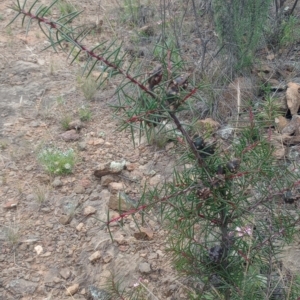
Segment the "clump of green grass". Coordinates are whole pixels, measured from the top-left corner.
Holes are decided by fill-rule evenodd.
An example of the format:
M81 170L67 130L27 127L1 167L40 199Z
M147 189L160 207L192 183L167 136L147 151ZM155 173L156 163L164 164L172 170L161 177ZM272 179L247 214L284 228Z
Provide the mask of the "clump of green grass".
M89 77L88 77L82 82L81 87L81 89L84 95L85 99L90 101L93 100L98 89L98 84L93 78Z
M19 232L19 228L13 225L11 226L7 226L5 229L5 233L6 239L12 247L18 243L20 236Z
M81 121L88 121L90 120L92 115L91 110L87 107L83 106L79 109L78 114L79 112L79 117Z
M283 22L281 30L280 45L280 46L284 47L285 46L291 46L295 41L299 40L300 36L300 32L299 21L296 17L292 16L290 16L287 20Z
M52 174L59 175L69 174L72 173L73 168L75 164L75 154L73 149L70 149L66 151L64 151L57 149L52 148L48 148L43 150L39 153L38 158L39 162L42 164L46 171Z
M62 15L67 15L75 11L76 11L76 7L68 1L64 0L60 0L58 3L58 7L61 14Z
M69 125L72 119L71 118L69 115L63 115L61 119L61 125L64 130L68 130L69 129Z
M41 206L46 200L48 196L49 192L49 190L47 186L41 185L36 185L33 190L36 200L39 204Z

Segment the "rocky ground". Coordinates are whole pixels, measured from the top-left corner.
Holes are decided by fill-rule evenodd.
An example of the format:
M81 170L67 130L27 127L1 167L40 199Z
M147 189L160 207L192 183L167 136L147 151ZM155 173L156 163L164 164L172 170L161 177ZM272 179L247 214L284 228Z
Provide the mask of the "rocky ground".
M116 204L112 203L114 196L120 189L134 200L139 199L141 188L147 180L152 187L172 173L172 144L165 149L158 149L143 142L134 148L130 133L117 131L117 123L107 105L113 94L114 86L109 84L95 95L96 101L87 101L79 87L77 77L80 65L69 66L63 53L56 54L51 51L40 52L48 43L35 25L26 37L18 21L8 27L4 26L14 17L14 12L7 7L12 1L0 1L1 18L0 25L0 161L0 270L0 299L84 299L93 293L93 299L106 299L98 290L113 275L125 285L131 287L142 279L151 293L164 300L177 293L180 300L181 289L164 253L164 232L156 219L146 218L145 236L134 235L138 230L131 216L126 218L124 229L116 223L110 227L115 239L111 240L108 231L101 221L107 221L107 210L111 217L118 216ZM37 161L38 153L46 147L57 147L64 150L72 148L76 154L76 165L72 174L67 176L49 176ZM66 131L60 123L66 118L77 122L81 106L87 107L92 113L91 121L79 123L80 130L73 132L66 137L60 135ZM101 164L126 161L127 167L120 175L110 175L100 179L94 176L94 172ZM83 6L92 5L87 2Z
M0 165L0 266L2 271L0 279L0 299L84 299L105 300L104 286L112 275L133 290L137 284L143 285L146 294L151 294L152 299L186 299L184 282L178 280L165 253L164 232L157 218L150 213L146 218L141 235L131 215L125 218L122 229L117 222L111 224L111 231L114 237L113 241L103 221L113 218L118 216L116 198L120 192L125 201L129 196L132 201L137 201L146 182L150 188L165 179L169 180L173 170L175 146L172 142L161 148L136 139L136 147L133 146L131 132L117 132L118 123L108 105L112 101L116 83L109 82L95 94L94 101L87 101L80 86L78 75L83 64L79 62L69 67L64 52L41 51L48 43L37 26L33 26L27 37L18 20L9 27L4 27L15 15L9 7L11 0L5 0L0 3ZM64 150L73 149L76 155L76 164L72 174L65 176L52 176L46 173L38 160L39 153L50 146ZM279 160L288 155L291 142L300 132L296 116L290 124L284 114L283 119L278 119L279 126L277 146ZM286 77L263 67L257 72L268 77L275 89L283 82L296 81L297 73L288 72ZM286 264L295 271L300 270L298 241L287 249ZM101 171L111 161L124 163L126 167L118 174L109 173L100 178L94 175L95 170ZM97 12L92 11L93 2L81 1L81 5L89 12L83 21L97 23ZM91 119L87 121L78 121L82 107L91 111ZM106 27L105 33L108 37L112 33ZM62 126L68 120L68 128ZM286 144L282 144L283 133ZM270 73L278 75L271 78ZM285 100L283 107L289 104Z

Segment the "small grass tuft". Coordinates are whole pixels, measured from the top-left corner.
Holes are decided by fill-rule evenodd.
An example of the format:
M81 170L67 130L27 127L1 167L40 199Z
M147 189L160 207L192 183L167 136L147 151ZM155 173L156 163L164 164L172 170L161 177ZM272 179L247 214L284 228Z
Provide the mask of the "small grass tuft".
M58 3L58 8L62 16L67 15L75 11L76 11L76 7L68 1L64 0L60 0Z
M92 114L90 109L88 107L82 106L79 110L79 117L81 121L90 121L91 119Z
M7 226L5 229L5 235L6 239L9 243L11 246L15 246L18 242L20 237L19 230L19 228L14 225L10 226Z
M93 100L98 89L98 84L93 78L89 77L88 77L84 79L81 85L81 89L84 95L85 99L90 101Z
M71 118L69 115L63 115L61 119L61 125L64 130L69 130L69 125L72 119Z
M47 186L43 185L38 185L33 188L33 192L35 196L36 201L37 201L40 206L44 204L47 199L49 192L49 188Z
M39 162L42 164L46 171L50 173L50 174L61 175L68 174L72 173L73 168L75 164L75 154L73 149L70 149L66 151L64 151L57 149L52 148L48 148L43 150L39 153L38 158Z

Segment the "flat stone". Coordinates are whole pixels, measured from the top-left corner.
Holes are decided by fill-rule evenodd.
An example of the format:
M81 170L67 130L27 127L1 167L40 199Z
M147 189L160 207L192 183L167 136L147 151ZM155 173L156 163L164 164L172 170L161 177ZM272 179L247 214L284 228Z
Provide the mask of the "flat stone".
M76 227L77 232L78 231L81 231L83 229L84 225L84 223L79 223Z
M63 186L63 182L61 181L59 177L55 177L54 181L52 182L52 186L55 187L59 187Z
M138 164L134 163L126 163L126 165L125 165L127 170L130 171L131 171L135 170L138 166Z
M67 288L65 294L69 296L71 296L77 293L79 289L79 284L73 284L73 285Z
M226 140L230 138L233 134L234 132L234 128L228 125L223 128L217 131L216 134L222 138L222 139Z
M63 225L66 225L70 223L72 219L72 216L70 215L64 215L59 218L59 222Z
M95 201L100 199L101 197L101 193L99 193L95 191L94 190L90 196L89 197L90 202L91 201Z
M103 186L107 186L111 183L114 182L115 179L114 178L112 175L104 175L106 176L102 176L101 179L101 185Z
M125 187L123 183L121 182L110 182L108 186L109 191L113 193L124 190Z
M92 206L88 206L84 208L84 213L83 211L84 216L86 216L96 213L97 210L93 207Z
M91 181L88 179L85 178L81 180L80 183L84 188L89 188L91 185Z
M66 280L70 277L71 273L71 271L67 268L65 268L61 270L59 274L62 275L60 276Z
M81 151L85 151L87 149L87 145L86 142L82 141L84 142L79 142L78 145L78 149Z
M148 274L151 273L151 268L149 263L145 262L141 263L139 265L139 271L144 274Z
M159 174L158 174L154 176L149 179L149 185L152 186L157 186L157 185L162 183L163 181L163 177Z
M100 178L103 176L113 174L118 174L125 168L126 162L125 160L121 162L117 162L113 161L110 163L103 164L99 164L97 167L97 170L94 171L94 175L99 178Z
M101 254L100 251L97 251L95 252L88 258L91 263L92 263L101 258Z
M105 291L107 290L100 289L94 286L89 286L87 290L87 294L88 298L86 299L95 300L111 300L112 298L112 297L109 292Z
M109 190L105 189L104 189L100 192L99 197L100 198L102 202L107 203L109 201L110 197L111 194L110 194Z
M295 133L295 136L299 136L300 132L300 116L298 115L293 115L293 116L290 122L282 129L282 133L285 134L291 135Z
M77 184L73 190L76 194L81 194L85 193L85 189L82 185L78 184L78 186Z
M69 130L59 135L59 137L63 139L63 140L67 142L71 141L75 141L79 139L80 137L80 136L75 129L71 129L73 130Z
M18 204L18 201L14 200L6 202L3 206L3 208L9 209L14 208L16 208Z
M28 295L32 295L35 291L38 285L37 283L33 283L33 282L22 279L14 279L16 280L11 280L6 287L13 295L24 295L22 296Z

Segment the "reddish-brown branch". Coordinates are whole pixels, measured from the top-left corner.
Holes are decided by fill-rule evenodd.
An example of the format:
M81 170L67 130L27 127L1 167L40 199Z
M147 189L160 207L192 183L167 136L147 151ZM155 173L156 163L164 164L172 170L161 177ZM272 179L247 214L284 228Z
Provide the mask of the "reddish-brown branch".
M142 205L137 208L133 209L132 209L121 214L119 216L112 219L106 222L106 225L109 225L110 223L118 221L129 215L135 214L136 213L142 210L146 210L145 209L158 203L167 202L167 200L171 199L172 198L188 192L192 190L197 188L197 186L192 186L185 189L159 199L151 203L146 205Z
M73 40L76 44L79 49L85 52L90 56L94 58L99 61L103 62L108 66L119 72L119 73L123 75L129 80L136 85L145 92L155 98L155 94L144 85L143 84L139 82L124 70L120 68L115 64L110 62L102 56L98 55L76 40ZM43 23L50 26L53 29L57 29L55 30L59 31L63 36L64 34L56 23L48 20L48 19L34 15L34 14L22 10L19 12L31 18L36 20L40 23Z

